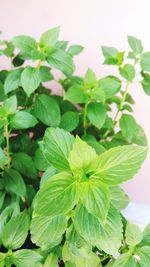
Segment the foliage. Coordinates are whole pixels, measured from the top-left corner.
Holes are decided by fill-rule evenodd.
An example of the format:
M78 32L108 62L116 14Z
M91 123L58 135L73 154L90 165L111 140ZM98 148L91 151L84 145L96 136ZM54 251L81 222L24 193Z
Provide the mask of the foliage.
M129 35L128 40L130 51L126 53L115 48L103 46L104 64L113 65L119 71L117 76L109 75L97 78L94 72L89 68L83 77L75 76L75 70L74 57L82 52L83 47L78 45L69 46L68 42L59 40L59 26L45 32L38 41L29 36L22 35L14 37L11 41L0 40L0 55L10 59L11 69L0 71L0 267L9 266L26 267L30 266L45 267L92 267L104 266L123 267L149 267L150 259L150 225L142 232L138 226L126 221L121 212L128 204L129 198L120 186L124 182L132 178L140 168L147 154L147 141L144 131L132 114L134 101L130 93L133 82L138 82L146 94L150 95L150 52L143 52L142 41ZM55 95L53 89L54 82L61 90L60 95ZM58 75L55 69L62 75Z

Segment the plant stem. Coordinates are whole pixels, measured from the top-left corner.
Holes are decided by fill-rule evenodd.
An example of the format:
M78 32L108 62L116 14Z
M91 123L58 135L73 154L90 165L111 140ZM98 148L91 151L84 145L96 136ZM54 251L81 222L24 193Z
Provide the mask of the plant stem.
M125 100L128 93L129 83L128 81L126 84L126 87L121 101L118 109L114 117L113 122L113 127L114 129L117 122L118 117L121 111ZM104 138L106 138L110 132L109 128L105 133L103 137Z
M5 127L5 131L6 145L6 152L7 162L7 166L10 167L11 158L10 157L10 147L9 140L9 136L10 132L9 134L8 124L7 123Z
M84 109L83 118L83 124L84 130L84 134L86 134L87 124L87 108L89 103L88 101L85 105Z

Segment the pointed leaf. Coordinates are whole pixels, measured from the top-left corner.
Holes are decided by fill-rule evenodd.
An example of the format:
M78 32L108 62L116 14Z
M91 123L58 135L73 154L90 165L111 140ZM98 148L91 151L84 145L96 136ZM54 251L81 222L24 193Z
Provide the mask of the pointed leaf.
M62 129L56 128L57 129L52 128L48 128L45 133L44 138L43 148L43 152L48 162L53 165L56 169L63 170L70 170L69 164L68 162L68 158L73 145L74 139L74 137L66 131Z
M32 250L26 249L20 249L22 250L15 251L13 254L13 265L14 263L16 267L30 267L28 266L33 267L38 266L38 263L42 260L42 256L40 255L36 252Z
M129 246L133 247L140 243L143 237L143 235L138 225L133 224L129 223L128 222L126 229L126 241Z
M130 179L137 173L146 157L147 153L147 148L145 147L138 146L132 145L129 145L125 146L119 146L111 149L107 151L100 155L97 161L93 162L93 170L95 164L95 172L93 176L97 178L99 178L106 183L110 184L111 185L116 185Z
M39 69L28 66L29 67L26 67L23 71L21 75L21 82L22 86L28 97L37 89L41 82L41 77Z
M79 192L77 180L70 174L68 173L63 172L53 176L50 180L47 181L39 191L36 196L34 206L34 217L39 215L43 216L47 216L51 217L63 214L65 214L71 210L75 205L78 201L79 196Z
M100 103L90 103L87 108L87 115L91 123L92 124L98 128L99 130L102 127L105 122L106 116L106 108L104 104Z

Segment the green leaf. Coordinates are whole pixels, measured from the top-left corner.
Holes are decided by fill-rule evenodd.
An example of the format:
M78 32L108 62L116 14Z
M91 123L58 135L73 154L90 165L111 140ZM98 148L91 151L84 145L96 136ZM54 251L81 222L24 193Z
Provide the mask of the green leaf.
M104 125L106 117L106 106L104 104L100 103L90 103L87 108L87 115L90 121L93 125L99 129Z
M36 98L34 110L35 116L41 121L48 126L54 126L54 127L59 125L61 117L60 113L60 109L55 99L50 96L43 94L41 94L36 97Z
M144 79L141 81L141 84L145 93L148 95L150 95L150 75L146 73L143 73L142 75Z
M111 203L116 209L121 211L122 210L126 208L129 203L129 198L127 194L126 194L122 188L115 186L117 187L110 187L110 197Z
M35 40L36 39L31 38L33 37L22 35L14 37L12 41L15 47L19 49L22 52L20 53L27 54L31 54L31 52L37 49L37 44Z
M41 82L46 82L54 79L54 77L51 73L50 70L50 68L46 66L41 66L40 68Z
M14 263L16 267L30 267L28 266L33 267L38 266L38 263L42 260L42 256L40 255L36 252L32 250L26 249L20 249L22 250L15 251L13 254L13 265Z
M133 224L129 223L128 222L126 229L126 234L125 232L126 237L126 241L129 246L133 247L140 243L143 237L143 235L138 225Z
M44 137L43 150L44 155L49 163L53 165L56 169L61 170L66 170L64 171L70 170L69 164L68 162L68 158L73 145L74 139L74 137L66 131L62 129L56 128L57 129L52 128L48 128L45 133Z
M35 165L31 157L25 153L21 152L17 153L14 153L13 156L12 160L12 164L14 168L15 169L20 173L26 177L33 179L36 179L37 177L37 171L35 167Z
M86 92L83 87L83 86L78 85L74 85L70 87L67 92L64 98L64 100L69 100L74 102L75 103L86 103L88 100L88 96Z
M139 63L141 63L141 67L143 71L147 71L150 72L150 52L146 52L142 54L141 62Z
M143 232L143 238L140 244L140 246L150 246L150 224L148 224L145 228Z
M110 98L114 95L120 91L121 87L121 82L117 77L113 76L107 76L99 80L99 85L102 90L104 90L106 98Z
M117 65L118 61L117 59L117 55L119 52L116 48L110 47L102 46L102 51L103 55L105 58L104 64L113 65Z
M96 76L94 72L89 68L88 69L86 72L84 79L84 85L87 89L88 88L95 86L97 82Z
M149 246L145 246L143 247L138 249L138 255L140 258L140 262L139 260L140 266L145 267L149 267L150 259L150 248Z
M142 45L141 40L137 39L137 38L132 36L128 36L128 42L130 46L130 47L132 50L136 55L141 54L143 50L143 46Z
M10 125L11 125L11 128L16 129L25 129L33 127L37 124L37 121L35 117L29 113L25 111L20 111L18 112L12 117Z
M66 112L62 115L61 120L59 127L70 132L76 129L79 123L79 117L78 113L72 111L68 111Z
M47 61L51 67L55 68L61 71L67 76L71 76L73 73L75 69L75 68L72 58L69 53L68 53L63 50L57 50L52 53L47 57Z
M6 162L6 157L4 153L4 152L0 146L0 166L3 166Z
M5 253L1 253L0 251L0 267L4 267L5 265Z
M12 114L16 112L17 110L17 99L15 95L13 96L12 96L4 101L4 107L7 113L7 114L11 114L12 112Z
M88 213L86 209L82 206L81 206L76 209L75 214L74 222L77 230L84 239L89 243L95 247L95 246L107 253L113 255L116 253L121 245L122 235L122 227L121 218L119 214L114 208L110 208L105 224L101 224L99 220L94 216L90 213Z
M132 145L129 145L125 146L119 146L111 149L107 151L100 155L97 161L93 162L93 171L94 169L94 164L95 166L95 172L92 176L98 178L102 181L111 185L116 185L130 179L137 173L146 157L147 153L147 148L145 147L138 146Z
M132 82L135 77L135 69L134 68L131 64L128 64L124 65L125 66L119 68L120 74L121 76L127 80L127 81Z
M89 213L93 214L101 220L103 221L105 220L108 213L109 208L110 204L110 195L108 187L104 184L98 180L94 179L89 179L89 181L83 183L82 187L83 187L82 195L81 197L83 205L85 205L85 206Z
M78 45L73 45L69 47L68 52L71 56L79 55L83 50L84 48L82 46Z
M77 180L70 174L65 172L61 172L61 173L55 175L45 183L41 189L39 191L36 196L34 204L34 210L33 217L40 215L42 216L46 216L53 217L59 215L68 213L75 205L78 201L79 196L79 192Z
M62 236L65 231L67 227L67 223L66 216L62 215L58 215L60 216L51 217L53 218L46 216L37 216L32 219L31 226L31 236L32 242L41 247L42 250L47 250L53 247L56 243L60 243L62 238ZM40 228L40 232L39 230Z
M5 192L4 191L0 191L0 211L4 203L5 196Z
M58 267L58 256L54 253L50 253L46 259L46 261L45 261L43 266L46 267L52 266L53 267Z
M35 162L35 166L38 170L42 171L46 171L46 169L47 169L49 165L44 156L40 148L38 148L35 153L34 162Z
M39 69L28 66L28 67L25 68L21 74L21 82L22 86L28 97L38 88L41 82L41 77Z
M127 114L123 114L121 117L120 121L119 122L123 137L129 142L131 142L133 137L134 136L136 132L137 126L136 122L133 116Z
M82 178L83 173L86 176L87 171L88 173L90 163L96 159L97 159L97 155L94 149L85 142L82 140L77 136L76 135L75 143L74 141L73 147L70 153L69 160L69 164L72 171L76 174L80 175L81 180Z
M7 169L9 170L5 170L4 175L4 179L5 189L9 192L11 192L21 197L26 195L26 187L22 177L21 176L16 170L12 169Z
M26 240L29 228L29 218L26 212L27 211L24 211L16 216L11 218L4 228L2 236L2 242L4 246L8 249L12 249L14 250L20 248Z
M5 81L4 86L5 94L9 94L8 93L13 91L17 89L19 86L20 82L20 78L22 70L23 69L15 69L17 70L12 70L8 75Z
M40 184L40 188L43 186L48 179L52 179L50 178L55 175L57 171L56 168L55 168L52 166L48 167L48 168L44 173L41 178Z
M113 267L137 267L136 263L133 257L128 253L124 253L126 254L121 255L115 262L113 265Z
M146 135L143 129L140 125L137 124L136 130L134 134L132 139L132 143L134 143L141 146L146 146L148 145L148 141L147 140Z
M60 29L60 27L56 27L54 28L53 28L43 33L40 39L40 43L39 43L41 47L54 47L59 37Z

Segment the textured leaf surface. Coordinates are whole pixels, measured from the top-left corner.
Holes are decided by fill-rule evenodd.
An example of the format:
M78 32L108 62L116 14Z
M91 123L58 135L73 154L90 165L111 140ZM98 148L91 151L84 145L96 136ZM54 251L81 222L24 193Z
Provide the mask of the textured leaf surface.
M78 185L76 180L75 179L71 174L63 172L62 172L58 174L57 174L47 181L39 191L36 196L34 206L34 217L38 215L45 216L49 216L51 217L56 216L61 214L65 214L71 210L75 205L78 201L79 195Z

